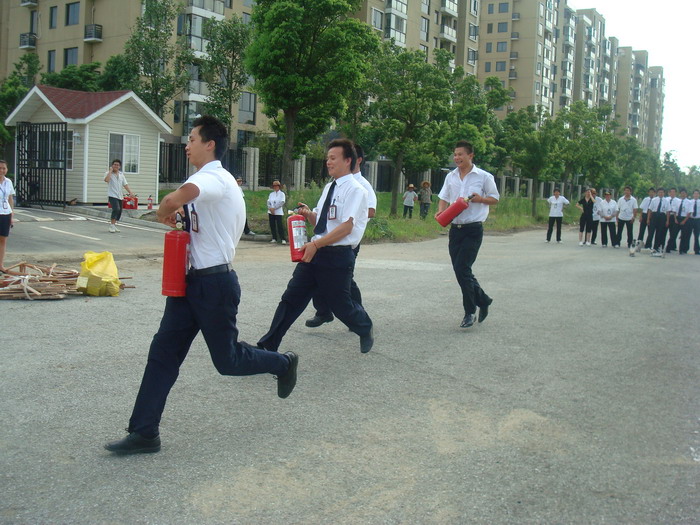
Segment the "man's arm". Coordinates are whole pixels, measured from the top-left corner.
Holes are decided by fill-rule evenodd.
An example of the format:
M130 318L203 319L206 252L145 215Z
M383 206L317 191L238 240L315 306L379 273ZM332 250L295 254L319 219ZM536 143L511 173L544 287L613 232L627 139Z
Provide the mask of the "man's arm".
M438 209L437 214L441 213L449 207L449 203L441 199L438 199Z
M321 238L305 244L301 248L304 253L302 260L304 262L309 262L312 260L319 248L331 245L345 237L351 233L354 225L354 220L351 218L339 226L326 235Z
M164 197L160 203L156 213L158 221L175 228L176 220L176 213L181 210L185 204L195 199L199 196L200 192L199 188L194 184L190 183L186 183L174 191L168 194Z

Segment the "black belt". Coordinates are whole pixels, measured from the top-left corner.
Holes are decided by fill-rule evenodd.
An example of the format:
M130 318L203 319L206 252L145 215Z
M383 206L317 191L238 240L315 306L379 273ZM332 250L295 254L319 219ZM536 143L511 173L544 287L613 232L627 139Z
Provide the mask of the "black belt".
M471 222L473 223L457 224L452 224L451 227L459 229L474 225L480 225L483 223L481 222Z
M330 245L328 246L324 246L318 249L320 250L335 251L351 249L351 245Z
M200 269L190 268L187 275L194 276L202 276L221 273L227 273L234 270L230 263L225 263L227 264L223 264Z

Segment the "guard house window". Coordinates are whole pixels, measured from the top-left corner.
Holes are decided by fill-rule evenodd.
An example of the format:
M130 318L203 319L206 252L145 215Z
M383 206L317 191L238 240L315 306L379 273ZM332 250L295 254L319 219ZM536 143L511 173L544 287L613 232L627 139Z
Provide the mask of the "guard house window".
M64 68L69 65L78 65L78 47L73 47L71 48L64 48L64 60L63 66Z
M49 10L49 29L54 29L57 27L58 7L56 6L52 6Z
M75 25L79 24L79 16L80 2L75 2L66 4L66 17L65 24L66 26Z
M371 19L372 27L378 30L383 30L384 22L384 13L378 9L372 8L371 15Z
M124 173L138 173L139 169L140 143L140 139L139 135L110 133L109 136L109 163L113 159L122 159L122 169Z
M244 124L255 125L256 99L256 94L248 92L242 92L239 103L238 120L239 123Z
M55 72L56 68L56 51L54 50L50 50L48 51L47 62L47 73L51 73Z
M503 33L508 31L508 23L506 22L499 22L498 25L498 29L497 29L499 33Z
M429 19L425 18L421 18L420 33L420 39L423 41L428 41L429 39L429 23L430 23Z

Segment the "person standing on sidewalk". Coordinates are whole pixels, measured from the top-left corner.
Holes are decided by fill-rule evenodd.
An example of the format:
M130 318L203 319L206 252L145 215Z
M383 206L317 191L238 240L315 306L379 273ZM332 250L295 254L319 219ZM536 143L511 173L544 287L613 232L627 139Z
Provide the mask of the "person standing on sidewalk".
M205 116L195 119L186 148L187 159L198 169L184 184L163 199L157 212L158 221L174 227L179 210L189 219L190 231L189 269L185 297L168 297L159 329L152 341L144 374L127 430L126 438L106 444L103 448L118 454L151 453L160 451L159 425L168 395L178 376L180 368L196 335L201 331L217 371L223 375L241 376L259 374L274 374L278 377L277 388L279 398L287 398L296 384L298 357L292 352L281 354L265 351L238 340L236 319L240 297L240 287L232 263L242 232L246 211L242 193L230 173L223 168L220 161L228 144L226 127L214 117Z
M13 217L14 199L15 191L11 180L6 177L8 170L8 166L6 160L0 160L0 272L5 272L4 262L4 258L6 251L6 245L13 222Z
M351 331L360 336L360 351L367 354L374 344L373 323L363 307L352 298L350 289L355 256L353 249L360 243L368 221L368 201L367 192L353 176L357 157L353 142L346 139L335 139L328 144L326 158L328 173L333 179L324 189L316 207L312 212L305 203L299 203L298 211L314 226L314 235L310 241L301 247L303 254L302 260L296 265L291 278L276 310L268 332L259 340L258 346L272 352L277 352L284 335L305 309L314 295L318 293L323 295L333 315L346 325Z
M415 186L413 184L409 184L406 191L403 195L403 218L406 218L407 213L409 219L411 219L415 201L417 201L418 197L414 190L415 190Z
M110 234L121 231L116 226L116 222L120 220L123 207L123 199L124 197L122 188L126 188L129 195L133 193L129 187L125 177L121 169L121 160L115 158L112 162L110 170L106 172L104 180L108 185L108 200L111 206L111 223L109 229Z
M552 195L548 200L550 207L548 226L546 242L550 243L554 225L556 222L556 239L557 243L561 243L561 232L563 217L563 208L569 204L569 202L566 198L561 196L559 188L555 188Z
M285 195L281 190L281 185L279 181L275 180L272 184L272 191L269 195L267 202L269 224L272 237L271 243L277 243L279 240L282 244L286 244L284 233L283 220L283 208L286 200Z
M601 217L599 211L599 206L603 199L597 196L597 191L595 188L591 188L591 194L594 200L594 204L592 214L592 224L591 241L591 245L596 245L597 236Z
M591 232L593 224L593 209L595 202L590 188L585 191L584 197L581 198L576 205L582 212L579 221L579 246L590 245L591 243Z
M623 230L626 226L627 230L627 248L629 249L632 245L634 237L633 232L633 227L635 220L638 206L636 198L631 195L631 186L625 186L623 196L618 200L617 205L618 209L617 214L618 228L616 236L617 241L616 244L619 247L621 243L621 238Z
M477 257L483 238L483 223L488 216L489 206L497 204L500 197L493 175L473 165L474 150L470 142L460 141L455 144L453 158L457 167L446 176L442 189L439 193L438 214L442 212L458 199L471 197L468 208L453 219L449 233L449 252L454 272L461 290L464 314L460 327L465 328L473 326L477 306L479 310L478 322L483 322L488 314L488 309L493 300L484 292L472 271L472 267Z
M422 182L421 187L419 193L420 215L421 219L425 219L429 213L430 207L432 203L432 192L430 186L430 182L426 180Z

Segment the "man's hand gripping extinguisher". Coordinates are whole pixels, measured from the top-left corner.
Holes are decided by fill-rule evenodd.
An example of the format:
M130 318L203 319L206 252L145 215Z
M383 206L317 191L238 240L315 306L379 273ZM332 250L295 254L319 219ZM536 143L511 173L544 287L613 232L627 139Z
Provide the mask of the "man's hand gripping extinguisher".
M301 247L308 242L306 228L306 218L298 212L299 207L294 210L289 210L290 215L288 218L288 235L291 259L292 262L298 262L302 260L303 254Z
M182 229L183 225L180 215L178 213L175 230L170 231L165 234L164 247L163 274L162 272L162 295L173 297L184 297L186 294L186 277L188 262L190 234Z
M442 212L436 215L435 217L437 221L441 226L445 227L451 223L454 218L469 207L469 202L473 196L469 196L468 198L464 198L460 197Z

